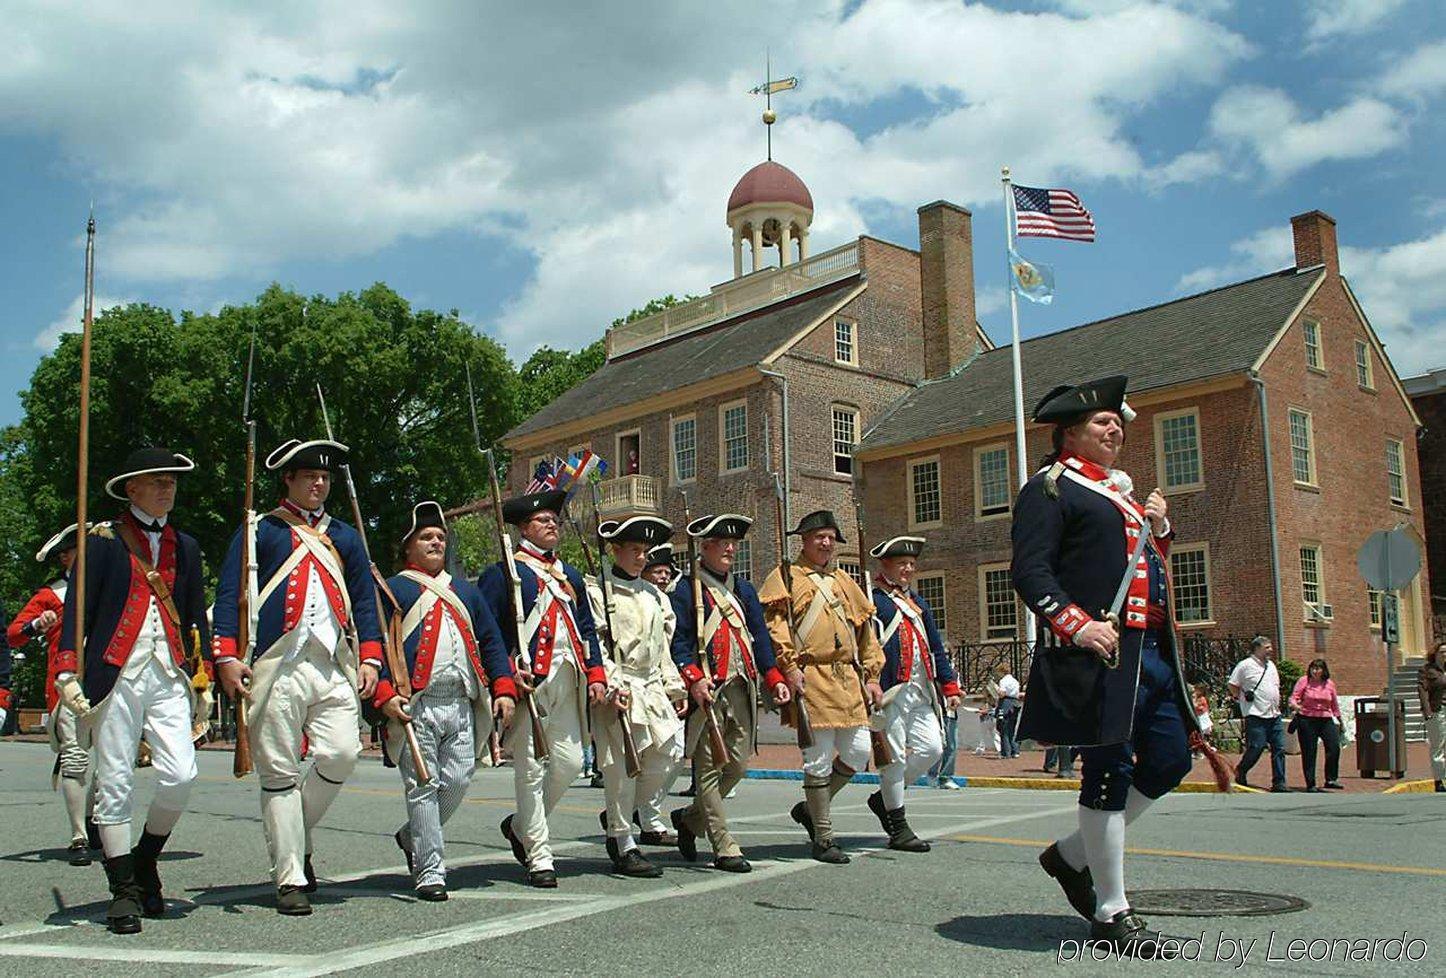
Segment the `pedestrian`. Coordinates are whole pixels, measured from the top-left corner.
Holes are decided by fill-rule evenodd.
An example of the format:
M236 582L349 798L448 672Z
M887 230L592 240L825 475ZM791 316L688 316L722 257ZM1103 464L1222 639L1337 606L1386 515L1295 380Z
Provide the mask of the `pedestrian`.
M494 717L504 731L512 721L517 690L499 627L473 582L452 577L445 569L448 536L442 506L429 499L413 506L411 525L402 540L404 569L386 582L397 606L387 603L386 614L396 625L410 685L410 697L402 696L389 664L385 662L373 701L386 717L384 745L388 762L399 767L405 791L407 823L392 835L405 857L418 899L435 902L447 900L443 829L464 799L479 760L484 756ZM421 782L402 724L410 724L430 778Z
M959 786L954 778L958 736L959 714L962 707L957 705L952 708L946 706L943 713L943 750L939 760L928 773L928 777L933 780L939 789L958 790Z
M88 626L79 655L76 645L77 590L67 589L56 677L60 699L77 719L79 744L94 746L97 789L95 815L112 899L106 913L108 930L122 935L141 931L140 916L160 917L166 908L156 861L186 807L197 770L192 734L193 706L191 681L196 670L211 671L200 547L194 538L178 530L170 518L176 499L178 475L195 469L188 457L154 446L130 453L119 474L106 481L106 494L129 504L116 519L97 525L86 535L85 620ZM131 828L135 762L143 731L150 746L156 786L139 839L132 847ZM195 628L203 638L203 663L193 662L185 640Z
M1434 780L1435 792L1446 792L1446 641L1436 644L1419 671L1417 688L1421 711L1425 719Z
M1019 754L1017 731L1018 716L1021 708L1021 687L1019 681L1012 674L1011 668L1007 662L1002 662L995 668L998 690L998 697L994 710L995 722L999 737L999 757L1004 758L1017 758Z
M1305 675L1299 678L1289 698L1289 704L1296 712L1291 721L1300 745L1302 770L1307 793L1320 793L1322 789L1316 786L1315 763L1318 741L1325 744L1324 788L1342 790L1339 778L1340 745L1342 722L1336 688L1330 677L1330 670L1324 658L1311 660Z
M348 447L335 441L290 439L279 446L265 459L265 468L278 476L283 497L275 508L254 520L250 515L233 537L220 570L214 613L216 662L223 688L232 699L247 698L251 749L260 783L260 803L279 915L302 916L312 913L309 896L318 886L312 858L315 829L353 771L360 756L360 702L373 699L382 668L383 646L371 568L360 530L324 511L334 472L347 462ZM251 623L249 649L238 647L242 589ZM303 774L303 739L312 763ZM251 568L242 567L242 549L250 556Z
M1057 745L1046 748L1043 766L1045 772L1054 771L1056 778L1074 777L1074 763L1078 755L1078 750L1072 746L1064 745Z
M1125 828L1181 781L1191 768L1190 744L1199 737L1176 642L1166 569L1172 532L1164 496L1157 490L1139 503L1128 475L1113 468L1134 413L1124 402L1126 378L1115 376L1077 386L1053 388L1036 406L1034 420L1053 424L1053 452L1021 490L1013 512L1011 577L1024 602L1040 617L1041 635L1019 721L1018 735L1046 743L1080 746L1082 767L1077 830L1048 847L1038 858L1043 869L1059 883L1072 907L1090 921L1090 938L1124 956L1169 956L1128 903L1124 882Z
M1230 694L1238 703L1245 727L1245 749L1235 771L1236 783L1248 787L1247 774L1268 746L1271 755L1272 777L1271 792L1287 793L1284 729L1281 713L1281 695L1278 669L1272 659L1274 652L1272 640L1262 635L1256 635L1251 641L1251 654L1236 664L1228 680Z

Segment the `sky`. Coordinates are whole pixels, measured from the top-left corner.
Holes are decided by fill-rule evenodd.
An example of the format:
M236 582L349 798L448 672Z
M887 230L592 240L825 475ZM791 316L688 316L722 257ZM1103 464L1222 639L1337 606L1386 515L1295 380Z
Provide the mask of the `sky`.
M93 201L97 222L96 307L137 300L197 313L251 300L273 281L307 294L359 291L382 280L420 307L455 311L521 360L540 345L575 348L596 339L610 320L660 294L703 293L733 273L725 204L736 179L765 156L760 99L746 91L763 80L765 53L801 86L775 97L774 156L805 180L816 203L810 242L815 254L865 233L917 247L917 206L942 198L972 209L980 320L997 342L1009 338L1000 166L1009 165L1019 184L1073 189L1096 216L1095 244L1025 239L1020 251L1055 268L1057 297L1050 307L1022 304L1022 334L1035 336L1292 265L1289 216L1318 207L1338 220L1342 266L1401 376L1446 365L1446 112L1446 17L1439 0L1042 0L961 4L947 0L773 0L767 3L671 0L562 4L483 2L151 3L0 0L8 42L0 84L0 425L19 420L19 397L40 358L80 322L85 218Z

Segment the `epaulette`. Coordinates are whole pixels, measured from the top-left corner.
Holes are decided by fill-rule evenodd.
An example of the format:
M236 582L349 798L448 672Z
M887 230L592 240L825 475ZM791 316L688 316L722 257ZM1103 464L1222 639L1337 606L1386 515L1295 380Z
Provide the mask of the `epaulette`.
M96 524L90 528L89 534L101 537L107 539L115 539L115 533L111 521L105 521Z
M1058 478L1063 472L1066 466L1060 461L1055 461L1046 473L1044 480L1044 491L1047 497L1054 499L1059 499Z

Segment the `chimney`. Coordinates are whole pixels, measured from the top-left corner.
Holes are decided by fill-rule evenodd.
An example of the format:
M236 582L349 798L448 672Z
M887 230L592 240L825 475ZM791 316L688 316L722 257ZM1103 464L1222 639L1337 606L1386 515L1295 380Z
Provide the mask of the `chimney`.
M918 208L920 244L920 276L925 380L942 377L973 354L976 341L976 325L971 216L970 211L946 201L940 200Z
M1339 276L1339 268L1336 229L1336 221L1318 209L1291 217L1295 255L1296 268L1305 268L1323 264L1330 275Z

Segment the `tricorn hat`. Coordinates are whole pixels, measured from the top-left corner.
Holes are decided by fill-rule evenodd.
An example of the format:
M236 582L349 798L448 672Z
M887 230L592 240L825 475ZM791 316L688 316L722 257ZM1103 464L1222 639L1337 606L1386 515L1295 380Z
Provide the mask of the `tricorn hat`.
M802 517L797 526L785 535L792 536L802 536L813 531L830 528L836 532L838 542L847 542L833 512L829 510L817 510Z
M1135 418L1135 413L1125 401L1125 391L1128 378L1123 375L1113 375L1077 385L1061 385L1052 389L1041 398L1033 411L1032 420L1038 423L1070 424L1089 412L1106 410L1118 413L1126 424Z
M910 556L917 557L921 552L926 541L924 537L916 536L896 536L885 541L869 550L872 557L880 559Z
M548 490L514 497L505 501L502 506L502 514L505 522L512 525L520 525L528 521L535 513L545 510L561 515L565 507L567 496L566 491L556 490Z
M129 479L148 474L189 472L195 468L195 464L190 458L163 447L152 446L134 450L124 461L121 473L106 481L105 492L113 498L125 500L124 484Z
M59 553L77 546L76 534L77 524L73 523L54 535L37 551L35 558L37 562L43 562L54 553ZM92 525L88 523L87 529Z
M664 543L651 548L647 554L647 560L644 571L657 566L672 566L672 558L674 549L671 543Z
M303 441L293 438L284 442L270 453L263 463L268 470L286 472L304 469L334 471L347 462L349 449L346 445L330 440L319 440Z
M431 500L425 500L414 505L412 512L411 525L402 538L404 543L420 530L429 527L439 527L446 531L447 525L443 511L439 503Z
M613 520L604 521L599 525L598 533L603 539L613 543L642 543L652 546L666 541L671 537L673 530L672 524L656 516L636 515L621 521Z
M704 515L690 522L685 529L691 537L707 539L743 539L754 521L749 517L737 514Z

